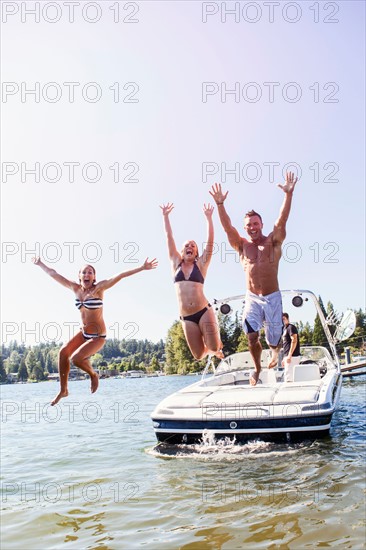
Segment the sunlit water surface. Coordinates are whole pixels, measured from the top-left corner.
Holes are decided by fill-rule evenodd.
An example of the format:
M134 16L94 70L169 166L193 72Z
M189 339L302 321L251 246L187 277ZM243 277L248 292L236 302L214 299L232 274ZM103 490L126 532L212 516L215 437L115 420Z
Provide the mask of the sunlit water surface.
M162 377L158 378L102 380L97 394L90 396L88 381L70 382L70 397L61 401L58 407L48 407L57 389L57 383L22 384L2 386L2 549L131 549L135 548L166 549L260 549L365 548L365 377L344 381L340 405L333 418L331 436L318 441L283 445L255 441L241 446L225 441L216 443L209 436L204 444L168 450L156 444L150 414L160 400L174 391L195 381L194 377Z

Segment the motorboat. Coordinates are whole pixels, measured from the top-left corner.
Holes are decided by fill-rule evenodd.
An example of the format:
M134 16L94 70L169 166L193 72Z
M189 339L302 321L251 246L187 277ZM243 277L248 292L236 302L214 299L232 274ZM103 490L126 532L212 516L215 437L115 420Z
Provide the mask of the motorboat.
M146 375L144 371L140 370L131 370L126 372L125 378L142 378Z
M318 315L324 330L324 344L313 346L305 345L300 348L301 357L299 364L294 366L289 378L281 364L281 353L277 367L268 369L270 350L262 350L261 369L257 385L252 386L249 381L254 365L249 351L238 352L226 357L215 367L210 357L201 379L197 382L183 388L162 400L151 414L154 430L158 441L168 444L187 444L201 442L211 435L218 439L227 438L240 442L254 439L288 441L320 437L329 433L332 417L340 398L342 377L336 344L352 335L356 323L354 311L348 310L340 322L334 311L326 317L316 296L309 290L282 290L283 311L289 312L291 323L298 321L298 308L303 308L308 321L313 321L308 310L309 306ZM216 311L222 315L232 312L232 302L238 301L245 305L245 295L213 301Z

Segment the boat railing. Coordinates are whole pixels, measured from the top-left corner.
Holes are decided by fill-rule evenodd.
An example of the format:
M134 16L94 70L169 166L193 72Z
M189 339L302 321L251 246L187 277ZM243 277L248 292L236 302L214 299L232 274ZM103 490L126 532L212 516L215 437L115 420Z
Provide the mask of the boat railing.
M309 290L295 289L281 290L282 297L286 296L292 299L292 305L297 308L302 306L304 302L311 301L315 307L316 312L322 325L328 344L333 361L337 364L338 369L340 369L339 359L336 348L336 344L351 336L355 328L355 315L350 309L345 312L341 321L338 320L338 316L334 313L329 314L325 317L323 310L315 294ZM245 294L242 295L232 296L225 298L217 299L213 299L214 309L224 315L229 313L233 310L229 304L233 302L241 301L243 306L245 303ZM337 328L333 336L329 328L332 325Z
M216 368L213 361L213 356L209 355L211 356L208 356L207 362L202 374L202 380L204 380L208 374L211 369L212 371L215 376Z

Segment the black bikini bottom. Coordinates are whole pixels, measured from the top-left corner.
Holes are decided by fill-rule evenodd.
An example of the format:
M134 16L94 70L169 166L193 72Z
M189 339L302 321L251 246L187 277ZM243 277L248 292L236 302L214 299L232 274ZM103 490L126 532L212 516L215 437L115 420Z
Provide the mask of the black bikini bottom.
M212 304L208 303L207 307L206 307L195 313L191 315L185 316L180 316L180 320L185 321L191 321L197 324L198 325L201 318L204 314L211 306L211 305Z

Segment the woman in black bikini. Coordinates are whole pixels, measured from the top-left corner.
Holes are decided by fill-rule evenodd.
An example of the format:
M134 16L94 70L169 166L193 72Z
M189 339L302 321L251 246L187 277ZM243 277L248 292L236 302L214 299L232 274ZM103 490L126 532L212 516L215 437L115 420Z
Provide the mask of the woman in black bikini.
M214 231L212 217L214 208L210 205L204 205L204 211L207 221L208 232L206 246L201 256L199 256L197 244L191 240L184 243L181 253L179 253L176 247L169 218L174 206L169 204L160 206L163 214L169 254L173 272L183 330L189 347L194 358L199 360L210 354L222 358L223 354L221 350L222 346L218 324L215 314L204 294L203 289L204 281L212 255L214 238Z
M78 367L89 375L91 380L91 392L93 393L97 390L99 382L98 374L92 368L89 358L104 346L106 335L106 328L103 317L103 293L124 278L144 270L150 270L157 267L156 258L150 262L146 259L143 265L135 269L123 272L109 279L96 283L96 273L93 266L87 265L82 268L79 273L79 283L67 279L53 269L46 266L39 257L33 259L34 264L39 266L56 281L74 292L76 297L75 305L81 312L82 326L79 332L66 344L60 349L59 358L60 391L51 404L55 406L61 398L68 396L68 378L70 367L70 359Z

